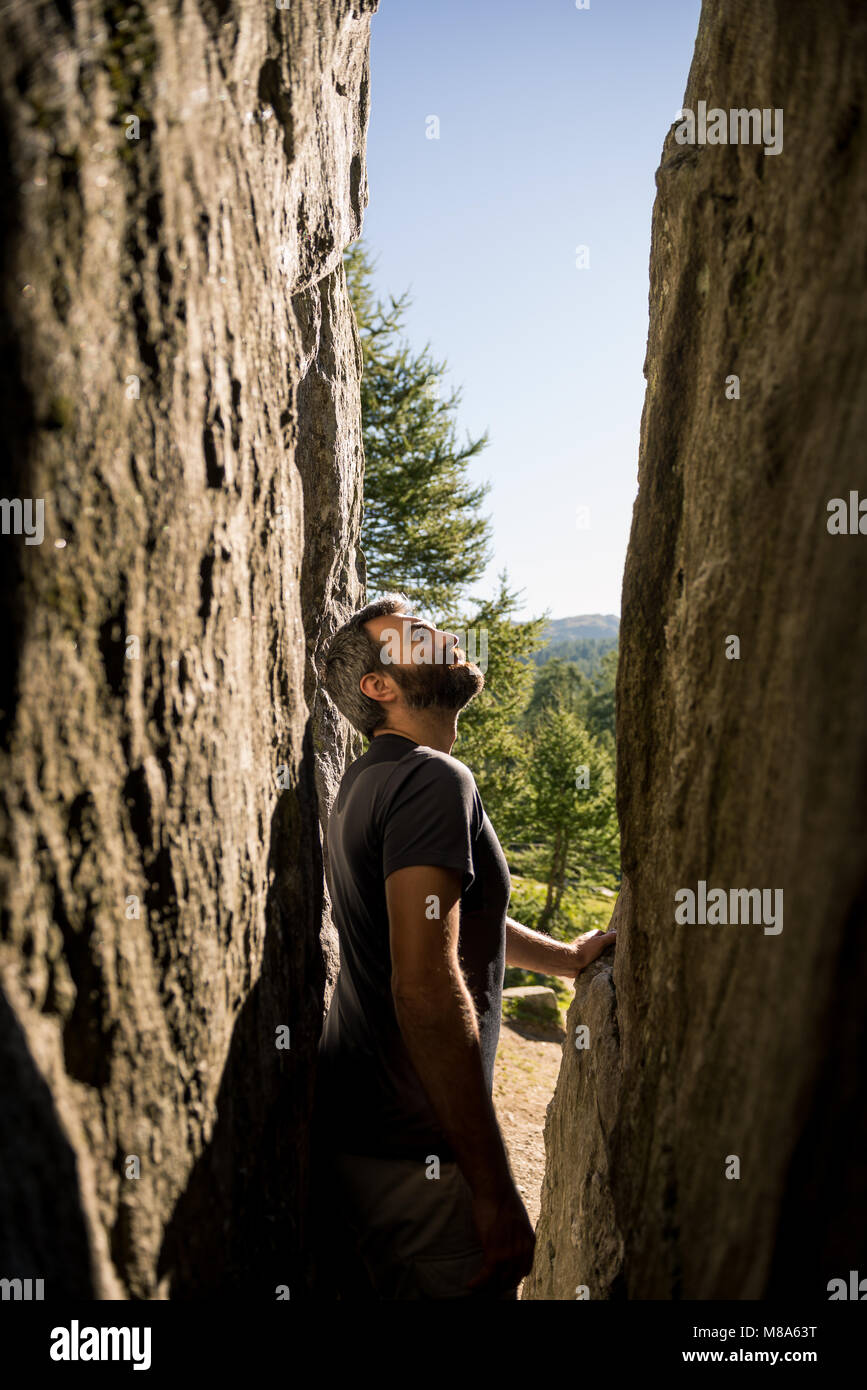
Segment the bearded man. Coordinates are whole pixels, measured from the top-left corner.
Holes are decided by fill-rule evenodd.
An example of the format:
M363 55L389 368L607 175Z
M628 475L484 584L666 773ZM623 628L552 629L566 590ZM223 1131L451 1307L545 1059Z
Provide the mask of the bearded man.
M340 1243L338 1297L351 1299L514 1298L533 1261L535 1235L512 1174L492 1101L494 1063L500 1025L505 964L572 978L616 939L614 931L566 944L522 926L507 916L511 885L507 863L469 767L451 756L460 711L484 688L484 674L461 650L457 637L412 614L405 596L390 594L354 614L331 639L322 674L325 691L352 726L369 740L369 747L345 772L329 818L327 878L340 945L340 971L320 1040L314 1127L315 1190Z

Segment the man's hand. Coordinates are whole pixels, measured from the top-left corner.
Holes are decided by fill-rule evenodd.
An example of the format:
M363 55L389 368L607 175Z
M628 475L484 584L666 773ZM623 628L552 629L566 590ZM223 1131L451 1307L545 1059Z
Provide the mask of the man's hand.
M511 1182L498 1193L475 1193L473 1197L473 1216L484 1251L484 1261L479 1273L467 1284L468 1288L495 1295L514 1289L532 1268L536 1237L525 1206L515 1185Z
M574 968L562 973L574 978L588 965L605 951L616 944L617 928L612 928L605 932L598 930L586 935L572 943Z

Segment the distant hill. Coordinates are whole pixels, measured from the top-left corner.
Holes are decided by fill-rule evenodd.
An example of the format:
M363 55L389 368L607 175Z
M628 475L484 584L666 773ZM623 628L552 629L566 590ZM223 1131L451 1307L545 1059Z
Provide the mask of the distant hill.
M619 633L619 618L614 614L604 615L594 614L550 620L542 634L549 639L549 645L534 655L533 660L536 665L542 665L554 657L573 662L589 677L593 677L603 654L617 644Z
M592 614L550 620L543 634L551 639L552 644L577 638L608 639L618 640L620 618L613 614L602 615Z

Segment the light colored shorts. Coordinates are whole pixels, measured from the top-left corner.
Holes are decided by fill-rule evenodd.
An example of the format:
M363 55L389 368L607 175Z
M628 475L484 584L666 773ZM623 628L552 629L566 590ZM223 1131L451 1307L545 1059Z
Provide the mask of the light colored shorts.
M472 1215L472 1192L456 1162L441 1162L439 1178L427 1178L425 1163L416 1160L383 1158L338 1152L331 1155L332 1180L329 1186L342 1231L370 1284L366 1291L359 1291L362 1297L388 1300L462 1298L517 1299L517 1286L505 1292L469 1289L466 1284L481 1270L484 1255Z

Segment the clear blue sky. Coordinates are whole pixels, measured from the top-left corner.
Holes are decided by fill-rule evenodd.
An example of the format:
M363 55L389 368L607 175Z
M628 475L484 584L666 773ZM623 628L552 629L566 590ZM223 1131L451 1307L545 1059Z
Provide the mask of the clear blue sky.
M701 0L590 0L590 10L578 10L572 0L382 0L371 26L371 111L368 138L369 199L362 238L376 264L374 288L379 298L410 291L404 331L413 347L449 364L444 388L463 390L456 423L460 442L489 430L490 444L471 462L473 480L493 483L484 509L492 518L495 555L476 593L493 593L497 571L507 568L511 587L525 590L521 616L620 612L622 573L636 488L639 427L643 401L651 215L662 142L683 101ZM427 117L439 117L439 139L426 139ZM576 269L577 246L589 247L589 268ZM589 527L578 526L578 507L589 507Z

